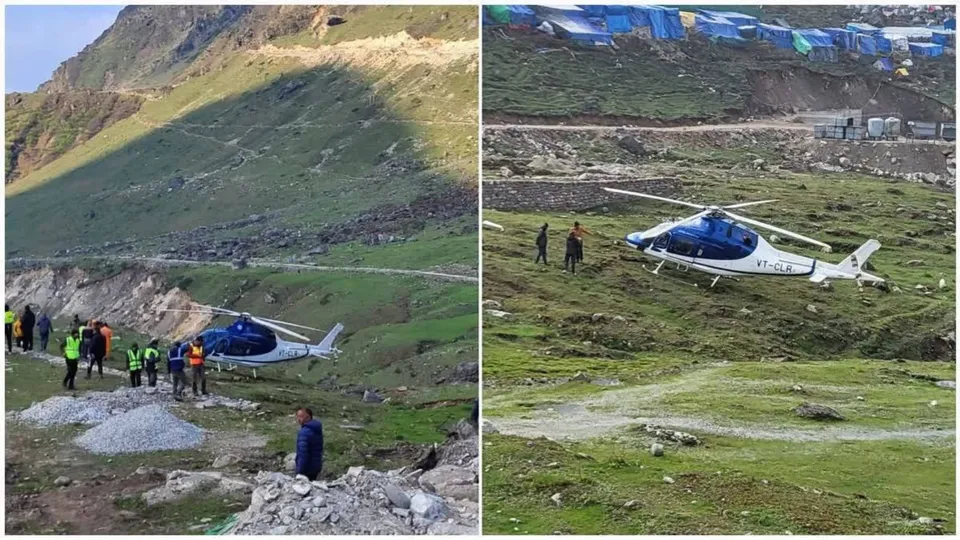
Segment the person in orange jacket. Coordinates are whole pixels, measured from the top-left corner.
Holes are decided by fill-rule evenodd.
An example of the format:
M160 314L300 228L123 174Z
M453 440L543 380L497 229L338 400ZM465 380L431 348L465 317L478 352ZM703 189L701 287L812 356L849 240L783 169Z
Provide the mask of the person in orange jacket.
M197 336L191 344L187 346L185 356L191 368L192 376L192 388L194 397L198 395L198 381L200 384L200 388L203 395L208 395L206 388L205 365L205 360L206 354L203 344L203 340L201 336Z
M106 350L104 358L109 359L110 355L113 332L106 322L101 322L100 334L106 339Z

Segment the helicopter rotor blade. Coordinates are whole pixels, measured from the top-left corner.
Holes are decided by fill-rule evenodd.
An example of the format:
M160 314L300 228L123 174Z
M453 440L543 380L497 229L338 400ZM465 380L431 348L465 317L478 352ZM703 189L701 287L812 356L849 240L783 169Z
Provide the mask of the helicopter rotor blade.
M162 309L158 311L165 312L170 312L193 313L200 314L217 315L222 315L218 312L208 311L193 310L173 309Z
M764 228L771 231L776 232L795 239L819 246L829 251L833 249L829 245L824 243L802 235L771 225L749 218L725 211L728 216L742 222Z
M725 209L729 209L740 208L757 205L770 203L778 201L776 200L762 200L760 201L756 201L740 203L731 205L723 206L720 208Z
M325 332L325 330L315 328L307 326L291 323L284 321L277 320L258 317L261 320L266 321L277 324L298 328L320 332Z
M278 332L282 332L302 340L310 342L309 338L278 325L268 321L252 316L250 318L251 321L271 329Z
M707 208L706 206L693 203L646 194L611 188L603 188L605 191L615 193L656 200L691 207L700 210Z
M219 312L226 315L238 316L242 316L242 313L232 310L218 307L199 304L195 306L205 309Z

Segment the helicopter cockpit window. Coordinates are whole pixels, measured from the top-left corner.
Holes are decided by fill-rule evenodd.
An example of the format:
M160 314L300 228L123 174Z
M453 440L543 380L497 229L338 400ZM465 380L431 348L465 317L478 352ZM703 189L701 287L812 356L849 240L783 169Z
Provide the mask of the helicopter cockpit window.
M222 355L226 353L227 347L227 339L222 339L218 341L214 347L213 352L216 354Z
M742 227L734 226L733 228L733 238L747 247L753 247L757 245L757 235L751 231Z
M655 241L653 247L657 249L665 249L669 243L671 236L669 233L662 233Z
M687 256L688 255L692 255L696 247L694 242L681 236L675 237L670 247L670 251L675 254Z

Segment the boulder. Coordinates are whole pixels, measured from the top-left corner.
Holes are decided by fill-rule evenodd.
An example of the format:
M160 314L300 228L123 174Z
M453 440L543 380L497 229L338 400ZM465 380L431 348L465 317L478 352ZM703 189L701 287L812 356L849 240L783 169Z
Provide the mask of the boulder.
M446 516L449 510L442 499L434 495L419 491L410 499L410 510L416 515L426 520L435 521L442 519Z
M844 420L843 416L833 408L808 402L804 402L793 410L799 417L821 420L837 421Z
M384 492L390 502L395 506L402 509L410 509L411 501L409 496L402 490L394 484L386 484L383 489Z
M664 454L664 448L662 444L658 443L651 444L650 452L652 456L658 457L662 457Z
M471 471L454 465L442 464L422 474L419 480L421 486L427 483L433 486L438 495L455 499L467 499L475 502L479 501L475 474Z
M223 468L238 463L240 460L239 456L232 454L226 454L219 456L214 460L213 465L214 468Z
M384 398L372 390L365 390L363 396L362 401L366 403L380 403L384 401Z

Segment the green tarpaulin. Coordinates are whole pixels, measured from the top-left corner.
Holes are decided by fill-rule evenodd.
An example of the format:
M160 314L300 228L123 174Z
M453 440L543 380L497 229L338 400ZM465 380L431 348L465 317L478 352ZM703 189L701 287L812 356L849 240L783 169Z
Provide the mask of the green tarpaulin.
M810 44L803 36L796 32L792 33L793 42L793 46L800 54L807 55L813 47Z
M490 17L500 24L509 24L511 20L510 11L508 7L503 5L489 5L485 7Z

